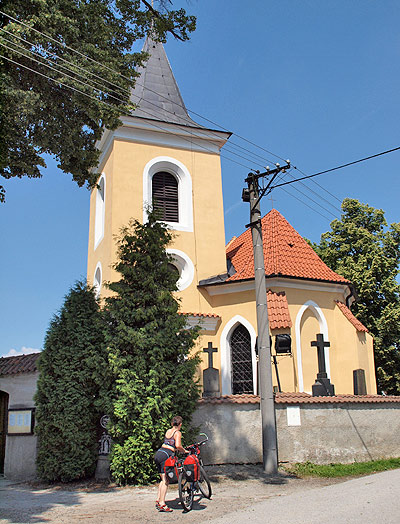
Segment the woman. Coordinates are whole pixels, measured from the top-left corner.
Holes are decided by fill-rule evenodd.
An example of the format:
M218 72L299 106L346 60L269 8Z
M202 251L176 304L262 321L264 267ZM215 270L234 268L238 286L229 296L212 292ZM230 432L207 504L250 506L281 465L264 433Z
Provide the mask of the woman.
M171 512L174 511L165 504L165 499L168 487L168 480L164 471L164 465L166 460L170 457L174 455L176 450L180 451L184 453L188 453L182 445L181 438L182 417L178 416L174 416L171 422L171 428L166 431L164 441L160 449L155 454L154 459L159 473L161 477L161 481L158 488L158 495L156 503L156 509L161 512Z

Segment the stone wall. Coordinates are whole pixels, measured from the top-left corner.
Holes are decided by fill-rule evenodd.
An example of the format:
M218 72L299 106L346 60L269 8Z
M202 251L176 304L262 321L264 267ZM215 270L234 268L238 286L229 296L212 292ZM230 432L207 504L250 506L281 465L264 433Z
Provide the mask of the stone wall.
M370 396L362 397L346 396L336 397L332 400L327 397L310 397L303 394L295 404L288 394L281 394L276 403L276 414L279 462L303 462L308 461L319 463L364 461L382 458L400 457L400 397L388 397ZM262 463L261 420L258 397L248 395L246 399L237 397L201 400L193 421L210 437L210 443L203 449L203 458L207 464L236 463Z

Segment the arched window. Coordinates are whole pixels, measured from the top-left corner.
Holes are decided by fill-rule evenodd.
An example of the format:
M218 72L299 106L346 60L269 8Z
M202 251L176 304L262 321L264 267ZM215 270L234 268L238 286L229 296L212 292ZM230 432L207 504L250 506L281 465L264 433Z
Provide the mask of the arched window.
M151 159L146 165L143 172L143 223L147 222L148 218L147 211L149 207L154 207L159 210L162 220L167 223L170 229L178 231L182 231L193 232L193 206L192 183L191 176L185 165L172 157L161 156Z
M179 212L178 189L178 180L170 173L162 171L155 174L152 179L152 196L153 208L158 214L160 219L167 222L179 222Z
M99 181L96 196L95 222L94 243L94 250L102 239L104 235L105 206L105 177L106 176L102 175Z
M97 299L100 295L102 283L102 270L100 262L99 262L96 267L95 273L94 276L94 281L95 295Z
M231 352L232 380L232 394L241 394L245 393L249 394L253 394L253 374L252 365L251 342L251 338L249 332L243 325L239 324L232 333L230 342Z

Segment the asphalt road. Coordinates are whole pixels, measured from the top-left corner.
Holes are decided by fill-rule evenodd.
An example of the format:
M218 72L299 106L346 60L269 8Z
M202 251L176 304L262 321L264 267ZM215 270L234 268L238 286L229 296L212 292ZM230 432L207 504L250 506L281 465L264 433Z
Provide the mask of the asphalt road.
M176 487L171 487L167 498L168 504L175 510L170 514L156 512L154 505L156 487L128 487L104 486L93 484L82 484L50 486L11 483L0 480L0 522L10 524L44 523L67 524L83 523L104 524L143 524L171 522L176 523L242 524L249 522L253 524L339 524L346 523L375 524L400 524L400 469L349 480L331 479L298 479L283 473L274 478L266 477L259 466L230 466L230 468L209 468L213 489L212 500L199 499L195 502L193 510L187 514L183 512L178 499Z
M242 524L251 520L251 524L322 524L354 523L371 524L400 524L400 470L398 469L351 480L338 484L303 491L282 497L278 497L254 504L246 509L230 513L223 517L210 520L209 524Z

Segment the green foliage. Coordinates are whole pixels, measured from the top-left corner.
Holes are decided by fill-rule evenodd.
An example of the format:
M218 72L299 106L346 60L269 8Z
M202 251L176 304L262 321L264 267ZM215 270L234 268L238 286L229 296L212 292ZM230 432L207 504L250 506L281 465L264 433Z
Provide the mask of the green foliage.
M0 80L0 175L7 179L14 177L41 177L40 168L45 166L44 153L55 157L61 170L72 175L73 179L80 186L94 187L98 177L96 170L100 151L94 146L106 127L113 130L120 124L119 117L129 112L133 106L129 100L130 88L135 84L135 66L140 65L146 57L144 53L132 53L132 44L152 31L153 37L165 42L168 31L184 41L195 28L195 18L187 15L184 9L168 11L164 1L156 3L161 11L157 11L139 0L3 0L1 10L10 16L0 15L2 53L6 58L0 60L1 75ZM4 198L4 188L0 185L0 203Z
M104 412L104 397L109 385L108 376L107 355L105 350L101 312L93 291L83 283L77 283L70 291L60 312L52 320L46 336L44 349L39 358L39 369L40 373L35 401L37 407L35 432L38 436L37 470L39 477L47 481L70 481L90 476L95 470L98 446L97 425L99 418Z
M106 339L114 382L112 399L110 431L114 442L111 460L111 469L115 480L121 484L131 483L144 484L157 478L152 456L160 445L173 416L178 414L182 416L186 427L190 422L190 418L195 408L200 390L194 378L199 360L198 356L188 356L198 334L197 330L186 329L186 317L178 313L179 303L173 294L176 289L177 274L167 266L171 261L165 249L171 239L170 233L151 212L146 225L133 220L122 232L118 245L119 262L114 266L121 276L120 280L108 285L115 294L106 300Z
M319 245L313 245L315 250L328 266L351 281L357 288L358 300L352 310L374 337L375 360L379 390L391 394L400 394L400 286L398 282L400 255L400 223L391 224L388 229L383 211L361 203L354 199L345 199L342 204L343 213L340 220L334 220L331 224L331 231L323 234Z
M332 478L336 477L353 476L366 475L377 472L400 468L400 458L393 458L389 459L386 459L363 462L356 462L348 464L334 463L324 465L320 465L309 462L295 464L286 468L287 471L301 477L308 477L306 476Z

